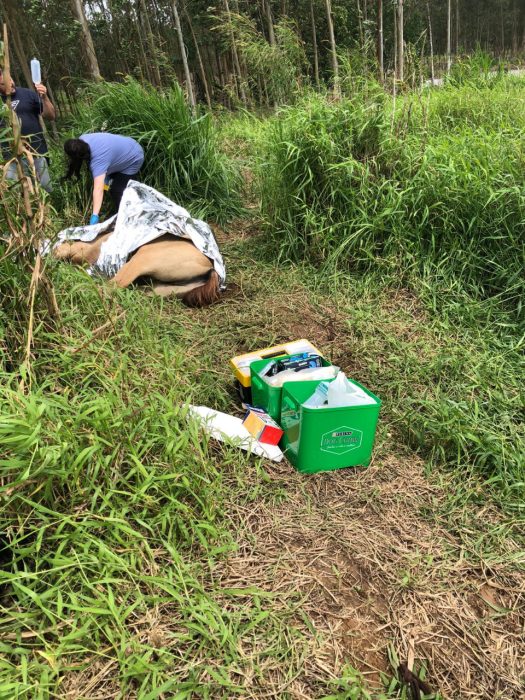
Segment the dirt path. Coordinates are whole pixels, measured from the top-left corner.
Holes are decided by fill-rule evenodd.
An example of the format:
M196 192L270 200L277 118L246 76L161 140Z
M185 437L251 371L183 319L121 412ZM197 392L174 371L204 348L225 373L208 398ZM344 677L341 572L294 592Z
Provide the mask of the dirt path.
M503 518L489 503L481 508L454 501L454 482L441 474L427 475L422 460L400 445L384 423L370 468L306 476L298 474L286 463L264 465L272 485L248 506L232 503L229 513L233 531L238 532L238 551L217 568L214 575L222 588L258 587L283 599L301 598L297 620L305 613L315 625L300 673L284 682L282 670L270 664L263 678L247 684L247 697L319 698L319 679L340 678L346 663L362 672L373 688L381 684L381 673L392 676L392 650L400 660L426 666L429 684L445 698L512 700L525 697L522 683L525 676L525 576L522 555ZM257 326L260 336L280 340L279 333L287 337L312 337L325 349L345 347L344 326L334 312L330 323L319 324L319 311L309 304L306 290L288 285L286 302L264 307L276 273L268 269L267 274L234 274L235 292L223 308L212 310L204 323L215 336L220 328L223 348L234 342L237 325L245 332L261 307L267 311ZM282 498L272 498L277 489Z

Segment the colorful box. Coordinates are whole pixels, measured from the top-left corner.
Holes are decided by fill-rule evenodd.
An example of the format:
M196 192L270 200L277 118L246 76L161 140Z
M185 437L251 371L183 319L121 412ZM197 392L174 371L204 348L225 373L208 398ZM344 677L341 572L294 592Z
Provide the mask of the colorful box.
M247 406L248 410L244 419L243 424L251 435L262 443L273 445L277 445L283 435L283 431L280 427L265 411L251 406Z
M281 409L282 387L275 387L269 384L260 376L259 372L263 371L268 364L268 360L260 360L251 363L250 367L251 379L251 387L252 399L251 403L261 407L276 421L280 422L281 414ZM332 364L321 357L321 365L326 367Z

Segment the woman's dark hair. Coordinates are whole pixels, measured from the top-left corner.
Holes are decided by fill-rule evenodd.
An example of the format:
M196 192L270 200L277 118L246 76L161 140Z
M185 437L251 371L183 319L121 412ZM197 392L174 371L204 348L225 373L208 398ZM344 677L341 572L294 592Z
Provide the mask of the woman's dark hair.
M81 167L84 162L89 163L91 156L91 151L89 145L85 142L78 138L76 139L68 139L64 144L64 150L69 159L68 169L64 178L64 180L70 179L74 176L79 178Z

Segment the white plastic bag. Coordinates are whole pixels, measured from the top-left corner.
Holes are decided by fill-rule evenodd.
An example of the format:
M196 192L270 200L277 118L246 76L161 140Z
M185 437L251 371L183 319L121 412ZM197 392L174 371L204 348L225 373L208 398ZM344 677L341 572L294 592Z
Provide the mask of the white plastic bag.
M328 407L340 407L375 404L375 400L369 396L358 386L347 379L344 372L339 372L335 380L328 385L327 396L327 403Z
M271 377L262 377L266 383L273 387L282 387L284 383L289 382L305 381L324 380L335 378L338 368L334 366L327 366L329 367L307 368L298 371L292 370L285 370Z

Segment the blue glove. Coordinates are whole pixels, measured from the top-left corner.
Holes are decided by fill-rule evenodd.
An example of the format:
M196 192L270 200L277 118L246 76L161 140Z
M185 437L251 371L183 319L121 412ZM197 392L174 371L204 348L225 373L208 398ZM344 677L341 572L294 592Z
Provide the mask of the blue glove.
M99 215L96 214L92 214L90 220L89 225L94 225L99 223Z

